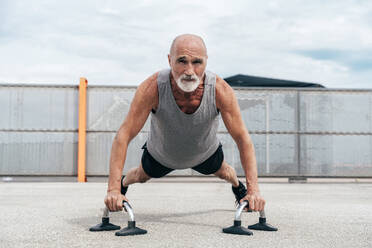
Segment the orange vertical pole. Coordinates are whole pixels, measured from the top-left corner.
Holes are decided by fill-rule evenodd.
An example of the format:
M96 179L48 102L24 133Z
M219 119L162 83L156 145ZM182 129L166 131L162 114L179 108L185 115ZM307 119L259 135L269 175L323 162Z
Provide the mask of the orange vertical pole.
M86 127L86 100L87 84L88 82L86 78L80 78L79 91L79 118L78 141L78 182L86 182Z

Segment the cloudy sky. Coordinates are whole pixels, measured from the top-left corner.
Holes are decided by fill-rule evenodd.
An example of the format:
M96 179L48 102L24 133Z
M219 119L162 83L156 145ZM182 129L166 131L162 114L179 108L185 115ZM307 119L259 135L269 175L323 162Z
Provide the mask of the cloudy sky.
M28 83L77 84L81 76L88 78L89 84L110 85L137 85L154 72L167 67L167 54L174 36L184 33L194 33L203 37L207 45L209 57L208 69L224 77L240 73L251 75L320 83L331 88L372 88L372 0L292 0L258 1L238 0L234 1L196 0L178 1L174 0L142 1L44 0L0 0L0 83Z

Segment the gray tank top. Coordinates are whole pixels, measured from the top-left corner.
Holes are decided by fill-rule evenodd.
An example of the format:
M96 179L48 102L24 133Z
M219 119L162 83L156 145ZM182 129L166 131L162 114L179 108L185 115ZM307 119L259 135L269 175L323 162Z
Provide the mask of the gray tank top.
M211 156L217 149L219 145L219 141L216 137L219 121L219 113L216 106L215 99L215 91L216 75L208 71L206 73L203 96L200 104L197 110L191 114L187 114L181 111L176 102L171 88L170 77L170 68L159 72L157 80L159 100L158 106L156 112L151 114L151 125L147 143L148 152L160 163L168 168L177 169L184 169L193 167L203 162Z

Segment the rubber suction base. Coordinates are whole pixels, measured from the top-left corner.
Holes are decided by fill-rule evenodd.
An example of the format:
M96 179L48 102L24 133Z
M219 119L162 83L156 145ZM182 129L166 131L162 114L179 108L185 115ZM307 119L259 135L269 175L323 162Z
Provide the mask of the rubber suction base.
M276 231L279 229L275 227L274 227L271 225L267 223L266 222L266 218L259 218L259 223L252 225L248 226L248 228L254 230L271 231Z
M106 231L119 230L120 228L121 227L110 223L109 222L109 218L102 218L102 223L98 224L97 225L90 228L89 231L95 232L98 231Z
M116 236L124 236L139 235L146 234L147 232L146 230L139 228L135 226L135 221L128 221L128 226L115 233Z
M223 228L223 232L225 233L239 235L253 235L253 233L249 230L246 228L241 226L241 221L234 221L234 225L227 228Z

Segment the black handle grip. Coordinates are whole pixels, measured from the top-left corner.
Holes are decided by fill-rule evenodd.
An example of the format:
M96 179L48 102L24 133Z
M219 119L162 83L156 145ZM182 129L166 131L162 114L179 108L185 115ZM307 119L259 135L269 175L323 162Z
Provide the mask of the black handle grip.
M130 208L132 208L128 201L124 200L123 200L122 204L125 209L125 207L124 203L127 203L128 204Z
M248 208L248 212L253 212L249 207L249 201L248 200L244 200L243 202L247 202L247 206L244 208Z

